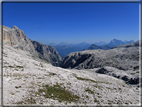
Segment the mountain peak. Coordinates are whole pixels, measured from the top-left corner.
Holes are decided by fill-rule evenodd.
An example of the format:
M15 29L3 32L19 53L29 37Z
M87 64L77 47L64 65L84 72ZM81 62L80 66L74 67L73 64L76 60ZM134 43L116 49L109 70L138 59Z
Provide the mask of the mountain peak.
M122 40L114 39L111 41L120 41Z
M17 26L13 25L13 29L19 29Z
M120 45L122 45L131 43L135 42L133 40L127 41L123 41L115 39L111 40L111 41L108 45L108 46L113 47Z
M112 40L116 40L118 39L114 39Z
M27 37L23 30L19 29L18 27L14 25L12 29L9 30L8 28L8 31L6 26L3 31L4 31L3 36L4 36L3 43L4 41L4 45L8 45L13 47L14 48L18 50L20 49L21 50L30 52L33 56L38 57L47 61L52 64L57 66L62 60L62 58L55 49L51 46L47 46L39 42L33 41L28 38Z

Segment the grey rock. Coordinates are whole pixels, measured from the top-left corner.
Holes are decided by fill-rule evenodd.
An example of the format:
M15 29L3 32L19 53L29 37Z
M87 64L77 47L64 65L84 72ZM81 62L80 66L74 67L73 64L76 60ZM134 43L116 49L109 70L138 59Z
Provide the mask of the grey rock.
M131 84L139 84L140 83L139 80L140 82L139 76L140 75L135 72L134 71L132 72L136 74L134 75L133 75L129 72L131 71L125 71L121 70L111 67L103 67L95 71L97 73L104 74L118 78L124 80L126 83Z
M140 79L139 76L135 76L137 77L134 77L129 80L128 81L129 84L136 84L140 83Z
M70 53L69 55L65 57L61 65L61 67L66 68L86 69L98 68L99 67L109 66L117 68L123 70L133 70L139 66L139 45L134 45L136 46L132 46L125 48L127 47L120 47L108 50L85 50L83 51Z
M8 27L4 26L2 26L3 28L3 39L4 45L8 45L13 47L18 50L18 49L26 51L29 51L33 56L38 57L47 61L52 64L57 66L61 63L62 59L62 58L55 49L54 47L50 46L42 45L44 44L34 41L30 40L22 30L15 26L14 25L12 29Z
M25 31L20 30L18 27L14 26L13 27L12 29L8 27L4 26L3 27L3 39L4 45L8 45L13 47L17 49L18 50L19 49L31 52L33 55L37 56L37 52L36 52L32 43L30 39L28 39L24 32Z
M97 72L95 73L106 74L110 72L111 72L113 71L109 71L103 67L104 68L101 68L95 71Z
M56 66L57 66L61 63L62 59L62 58L55 49L55 48L51 46L43 45L43 44L36 41L32 41L33 44L36 51L39 53L52 64Z

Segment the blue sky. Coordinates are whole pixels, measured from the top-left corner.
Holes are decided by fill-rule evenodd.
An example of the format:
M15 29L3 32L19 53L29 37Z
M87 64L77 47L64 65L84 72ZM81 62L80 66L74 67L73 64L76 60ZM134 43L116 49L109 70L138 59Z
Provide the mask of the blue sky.
M3 25L7 26L11 28L15 25L24 31L28 38L38 41L44 44L51 43L61 43L59 42L76 43L84 42L93 43L98 41L102 41L109 42L113 39L126 40L132 40L136 41L139 40L139 3L3 3Z

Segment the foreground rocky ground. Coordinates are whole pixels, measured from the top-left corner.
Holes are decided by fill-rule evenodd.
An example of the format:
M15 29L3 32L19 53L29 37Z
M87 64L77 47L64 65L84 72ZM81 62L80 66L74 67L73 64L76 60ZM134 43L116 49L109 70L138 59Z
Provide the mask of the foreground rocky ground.
M128 84L120 78L116 78L110 75L95 73L101 68L88 69L84 70L68 69L64 69L59 67L55 67L45 61L33 56L29 53L21 50L17 50L9 46L5 45L4 47L3 60L3 97L4 105L94 105L92 106L99 105L130 105L135 106L140 105L140 88L136 85L132 85Z

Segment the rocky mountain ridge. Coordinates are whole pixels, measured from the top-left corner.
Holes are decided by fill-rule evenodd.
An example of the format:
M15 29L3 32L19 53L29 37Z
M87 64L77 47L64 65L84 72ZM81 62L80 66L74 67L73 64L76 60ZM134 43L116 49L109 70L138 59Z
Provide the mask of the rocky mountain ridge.
M47 60L52 64L56 66L59 66L63 59L58 53L54 47L52 46L50 46L44 45L36 41L32 41L33 44L36 51L39 53Z
M123 70L129 70L129 69L133 70L134 68L139 66L139 45L135 45L137 46L132 46L125 48L127 47L120 47L108 50L88 50L77 52L70 53L69 55L65 57L62 63L61 67L66 68L86 69L99 68L97 67L109 66L117 68ZM134 44L139 44L137 43L131 43Z
M4 26L3 27L3 41L4 45L8 45L13 47L18 50L18 49L26 51L29 51L33 56L42 58L43 59L44 59L50 63L57 66L61 63L62 59L62 58L54 48L55 47L50 46L42 45L44 44L34 41L33 41L28 38L27 37L23 30L19 29L19 28L15 26L14 25L12 29L8 27Z
M92 44L88 49L89 50L93 50L100 49L107 50L112 48L106 45L104 46L98 46L94 44Z

